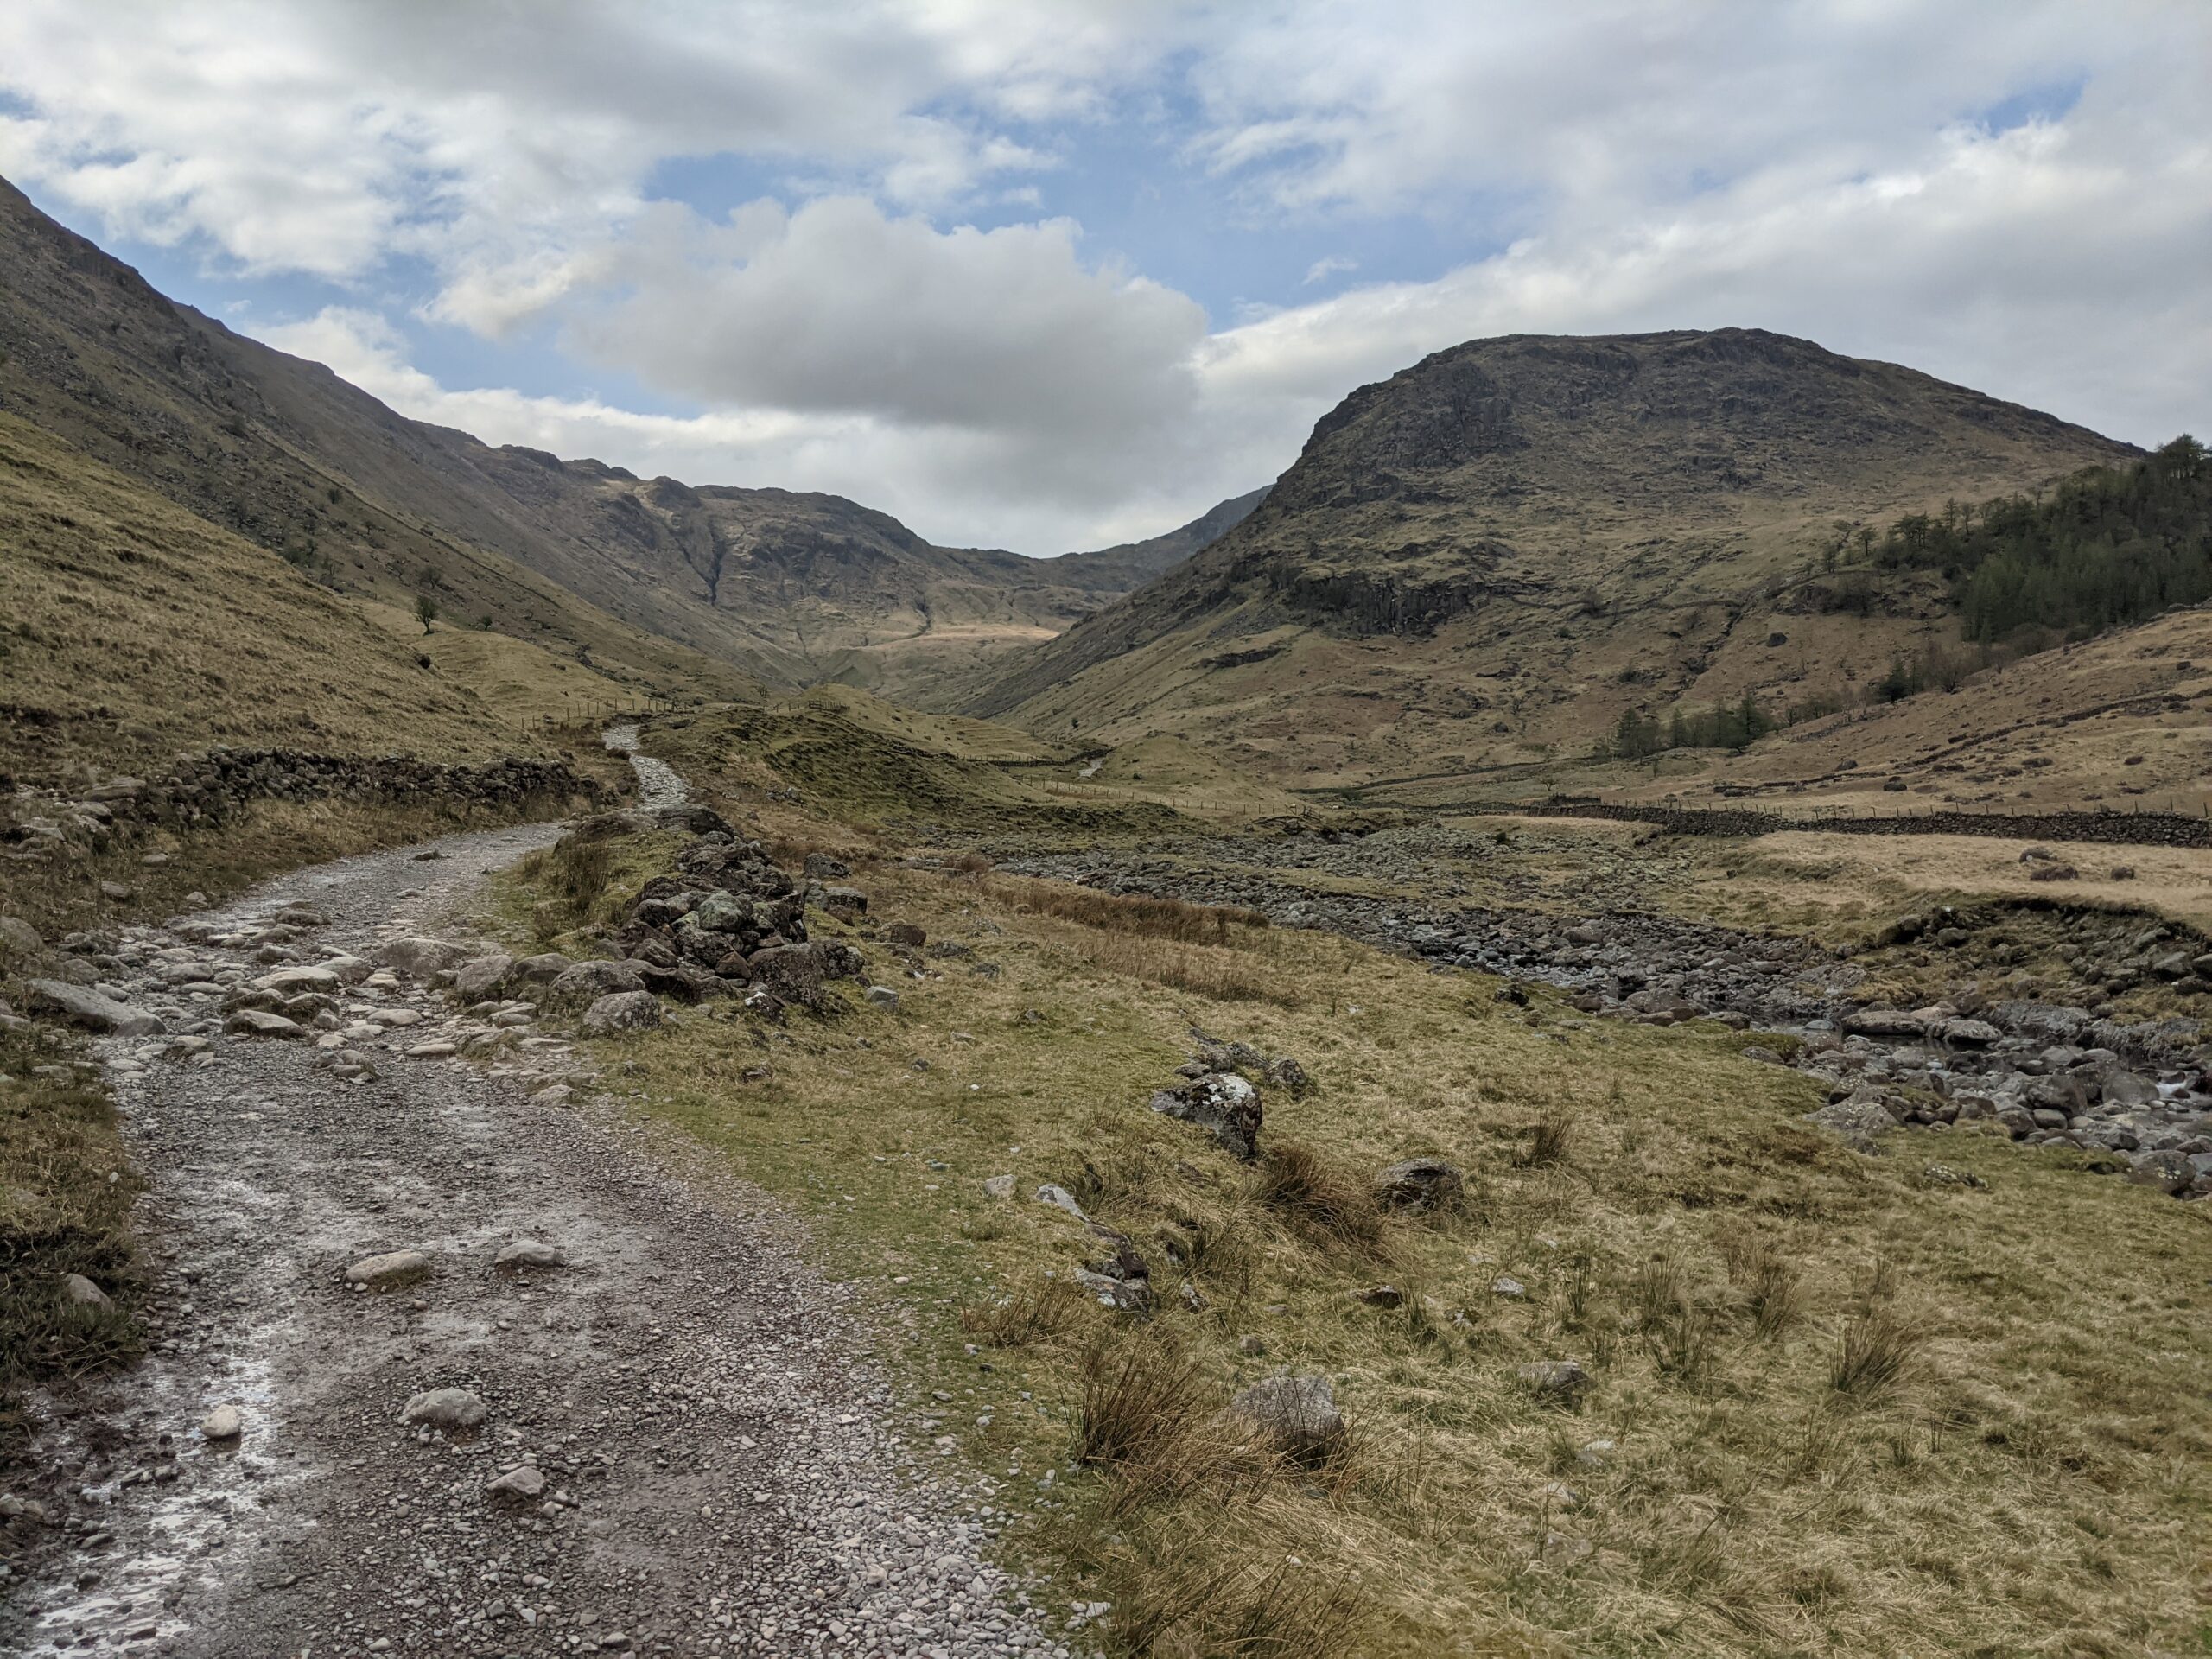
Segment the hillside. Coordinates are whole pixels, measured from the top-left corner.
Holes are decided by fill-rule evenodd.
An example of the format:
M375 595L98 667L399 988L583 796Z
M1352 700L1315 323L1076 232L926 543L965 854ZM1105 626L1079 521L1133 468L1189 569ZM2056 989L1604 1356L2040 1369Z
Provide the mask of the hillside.
M0 181L0 226L11 256L0 268L0 408L47 429L200 517L289 557L333 588L405 607L426 591L450 614L557 648L656 685L741 693L747 686L700 656L785 686L836 678L921 697L1009 645L1041 640L1195 550L1239 518L1249 496L1149 543L1040 561L1003 551L937 549L892 518L836 496L641 480L622 468L515 446L491 448L467 434L406 419L318 365L270 349L160 295L130 269L47 217Z
M1605 731L1626 709L1841 696L1903 653L1958 633L1940 576L1930 571L1891 571L1861 615L1835 573L1857 531L1955 499L1980 499L2136 453L2091 432L1896 365L1846 359L1802 340L1737 329L1598 338L1516 336L1470 342L1353 394L1317 425L1301 456L1252 516L1195 558L1023 658L971 702L972 712L1111 742L1160 731L1217 743L1289 783L1527 763Z
M445 674L407 635L390 631L265 550L195 517L29 424L0 414L0 775L43 781L95 762L102 775L139 770L215 743L376 755L404 749L433 760L479 760L534 748L514 720L480 697L467 677Z

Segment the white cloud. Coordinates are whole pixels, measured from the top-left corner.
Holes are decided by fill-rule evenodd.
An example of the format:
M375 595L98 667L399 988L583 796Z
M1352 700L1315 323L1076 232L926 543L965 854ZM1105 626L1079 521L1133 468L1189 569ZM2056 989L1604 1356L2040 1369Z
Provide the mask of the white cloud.
M349 308L273 332L409 410L502 438L695 479L831 488L897 512L925 534L1053 550L1158 530L1280 470L1318 415L1355 385L1486 333L1758 324L1916 365L2144 442L2211 423L2212 330L2199 300L2212 255L2212 7L2062 0L1729 0L1465 6L1461 0L1272 0L1268 7L1151 0L877 0L846 7L695 0L639 10L591 0L396 9L15 0L0 20L0 168L115 235L207 249L239 272L303 272L348 284ZM1288 308L1243 310L1210 339L1191 300L1111 257L1109 232L1055 215L1075 188L1103 204L1122 186L1135 202L1200 201L1171 241L1258 227L1298 251L1268 290L1326 296ZM415 371L378 308L405 304L431 321L570 353L701 405L690 416L445 386ZM1331 293L1327 279L1407 264L1392 217L1494 256ZM742 157L735 214L688 206L669 172L714 156ZM1172 198L1147 174L1183 159Z
M1115 269L1088 269L1077 257L1075 226L1065 221L940 232L918 217L889 218L866 199L833 196L785 214L775 203L756 203L736 216L728 237L696 224L680 239L652 238L648 251L620 262L624 296L579 316L571 333L590 356L621 365L659 386L713 404L756 404L791 410L861 413L921 424L1033 435L1050 442L1122 445L1135 429L1181 418L1194 392L1188 361L1206 332L1204 312L1185 296Z

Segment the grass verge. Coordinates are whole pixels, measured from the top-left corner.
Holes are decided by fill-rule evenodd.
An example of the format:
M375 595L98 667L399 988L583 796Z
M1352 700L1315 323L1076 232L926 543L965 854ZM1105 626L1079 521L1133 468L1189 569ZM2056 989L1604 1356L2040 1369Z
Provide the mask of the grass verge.
M128 1216L142 1182L128 1163L96 1065L64 1034L35 1027L26 1033L0 1032L0 1438L12 1437L25 1387L79 1374L137 1354L141 1334L130 1310L137 1294L137 1268ZM63 1274L82 1274L111 1298L111 1306L78 1302L65 1294Z

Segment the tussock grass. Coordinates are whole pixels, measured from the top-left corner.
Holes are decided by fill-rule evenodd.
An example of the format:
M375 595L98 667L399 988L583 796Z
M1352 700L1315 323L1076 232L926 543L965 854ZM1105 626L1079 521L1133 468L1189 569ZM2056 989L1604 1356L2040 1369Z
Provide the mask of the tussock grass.
M1270 923L1264 913L1246 908L1198 905L1170 898L1116 894L1084 887L1033 880L995 878L985 884L986 893L998 902L1089 927L1187 944L1236 944L1241 935L1267 929Z
M1802 1321L1806 1312L1803 1284L1800 1269L1770 1241L1763 1240L1729 1253L1729 1277L1737 1288L1754 1332L1762 1342L1779 1341Z
M1520 1155L1520 1160L1525 1167L1541 1167L1566 1161L1573 1143L1575 1125L1567 1106L1562 1103L1552 1106L1527 1129L1528 1144Z
M1054 1338L1075 1325L1090 1301L1087 1294L1071 1280L1045 1279L1007 1294L969 1305L961 1310L960 1321L963 1330L995 1347L1010 1348Z
M580 829L548 848L529 854L493 880L493 906L511 938L547 951L576 941L576 935L616 925L636 892L651 875L664 869L680 837L666 835L604 834Z
M1846 1320L1829 1372L1830 1387L1837 1393L1863 1403L1877 1402L1892 1394L1900 1385L1920 1344L1920 1334L1895 1307L1885 1303L1871 1301Z
M1196 944L1143 934L1103 931L1077 924L1050 928L1046 934L1065 951L1111 974L1141 980L1224 1003L1268 1003L1281 1007L1297 1007L1303 1001L1303 992L1273 969L1270 960L1249 950L1213 944Z
M1135 1597L1118 1609L1113 1632L1121 1652L1149 1659L1213 1659L1217 1656L1250 1656L1252 1659L1327 1659L1348 1652L1367 1611L1357 1586L1342 1572L1303 1575L1286 1560L1268 1567L1238 1562L1199 1564L1170 1559L1141 1580Z
M1010 1513L1006 1547L1053 1570L1055 1596L1112 1602L1108 1651L1192 1656L1274 1650L1404 1659L1442 1654L2155 1651L2196 1641L2195 1519L2212 1503L2212 1407L2196 1383L2212 1360L2198 1287L2174 1267L2203 1255L2203 1217L2191 1207L1965 1131L1945 1135L1942 1156L1992 1181L1972 1198L1919 1184L1915 1159L1865 1159L1797 1122L1821 1097L1807 1078L1742 1058L1736 1033L1559 1020L1532 1027L1474 982L1294 930L1254 931L1223 953L1265 967L1297 1003L1217 1001L1081 954L1066 939L1109 932L1004 903L972 878L884 866L868 874L872 923L913 919L1001 969L909 982L899 1012L785 1026L772 1083L731 1092L730 1066L754 1052L753 1027L726 1010L687 1011L633 1052L652 1067L642 1109L680 1124L812 1220L822 1250L912 1330L895 1363ZM1183 1059L1190 1024L1300 1058L1321 1084L1304 1097L1267 1090L1262 1153L1301 1149L1314 1166L1281 1186L1145 1104ZM1143 1254L1159 1306L1144 1331L1087 1300L1032 1338L987 1347L962 1317L1096 1256L1098 1242L1058 1209L985 1197L983 1179L1011 1172L1020 1192L1054 1180ZM1348 1452L1322 1470L1243 1471L1192 1451L1234 1393L1276 1371L1327 1376L1352 1427ZM1482 1211L1389 1224L1387 1269L1281 1200L1421 1153L1448 1157L1486 1187ZM1168 1427L1138 1431L1123 1403L1085 1393L1119 1380L1128 1340L1171 1346L1182 1372L1130 1379ZM1573 1414L1533 1398L1517 1368L1565 1357L1586 1367L1591 1388ZM1556 1116L1574 1126L1563 1157L1526 1162L1530 1125ZM1103 1459L1040 1488L1036 1477L1068 1462L1082 1421L1097 1424ZM1370 1306L1353 1294L1386 1279L1407 1294L1402 1308ZM1291 1615L1257 1628L1243 1614L1280 1568L1263 1599Z
M1255 1194L1262 1205L1292 1221L1298 1228L1328 1243L1374 1250L1383 1242L1384 1221L1371 1185L1348 1174L1307 1146L1288 1141L1264 1147L1255 1182Z

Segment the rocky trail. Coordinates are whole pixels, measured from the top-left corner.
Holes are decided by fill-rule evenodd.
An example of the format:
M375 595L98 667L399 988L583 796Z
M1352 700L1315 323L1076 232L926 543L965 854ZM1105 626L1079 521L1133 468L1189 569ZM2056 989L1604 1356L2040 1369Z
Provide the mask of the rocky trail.
M983 1560L994 1525L903 1448L868 1336L780 1211L623 1119L520 976L462 1011L443 984L471 952L435 937L488 874L556 838L552 825L452 837L297 872L220 911L72 945L85 970L51 991L119 1006L99 1046L149 1185L139 1218L154 1268L149 1358L89 1389L35 1402L33 1441L0 1524L13 1554L0 1651L219 1656L713 1654L959 1656L1066 1652L1032 1622L1025 1593ZM632 752L648 808L681 804L683 782L617 728L609 746Z
M1830 1101L1813 1118L1866 1151L1880 1132L1900 1125L1935 1128L1991 1119L2018 1141L2087 1149L2103 1167L2182 1198L2212 1198L2212 1055L2199 1022L2183 1018L2123 1023L2088 1007L2024 998L2002 986L1964 1008L1947 1002L1899 1008L1868 1002L1863 968L1848 956L1807 940L1754 935L1726 926L1618 908L1576 917L1332 892L1204 855L1256 856L1251 849L1217 846L1167 857L1141 851L1029 855L1001 860L1006 872L1262 912L1277 925L1322 928L1436 963L1558 987L1579 1012L1666 1025L1701 1018L1789 1039L1746 1052L1803 1071L1826 1085ZM2168 928L2114 918L2108 973L2196 984L2212 975L2212 955L2192 957ZM1393 856L1387 846L1370 854L1332 849L1309 864L1356 874ZM1969 944L1939 917L1904 920L1945 945Z

